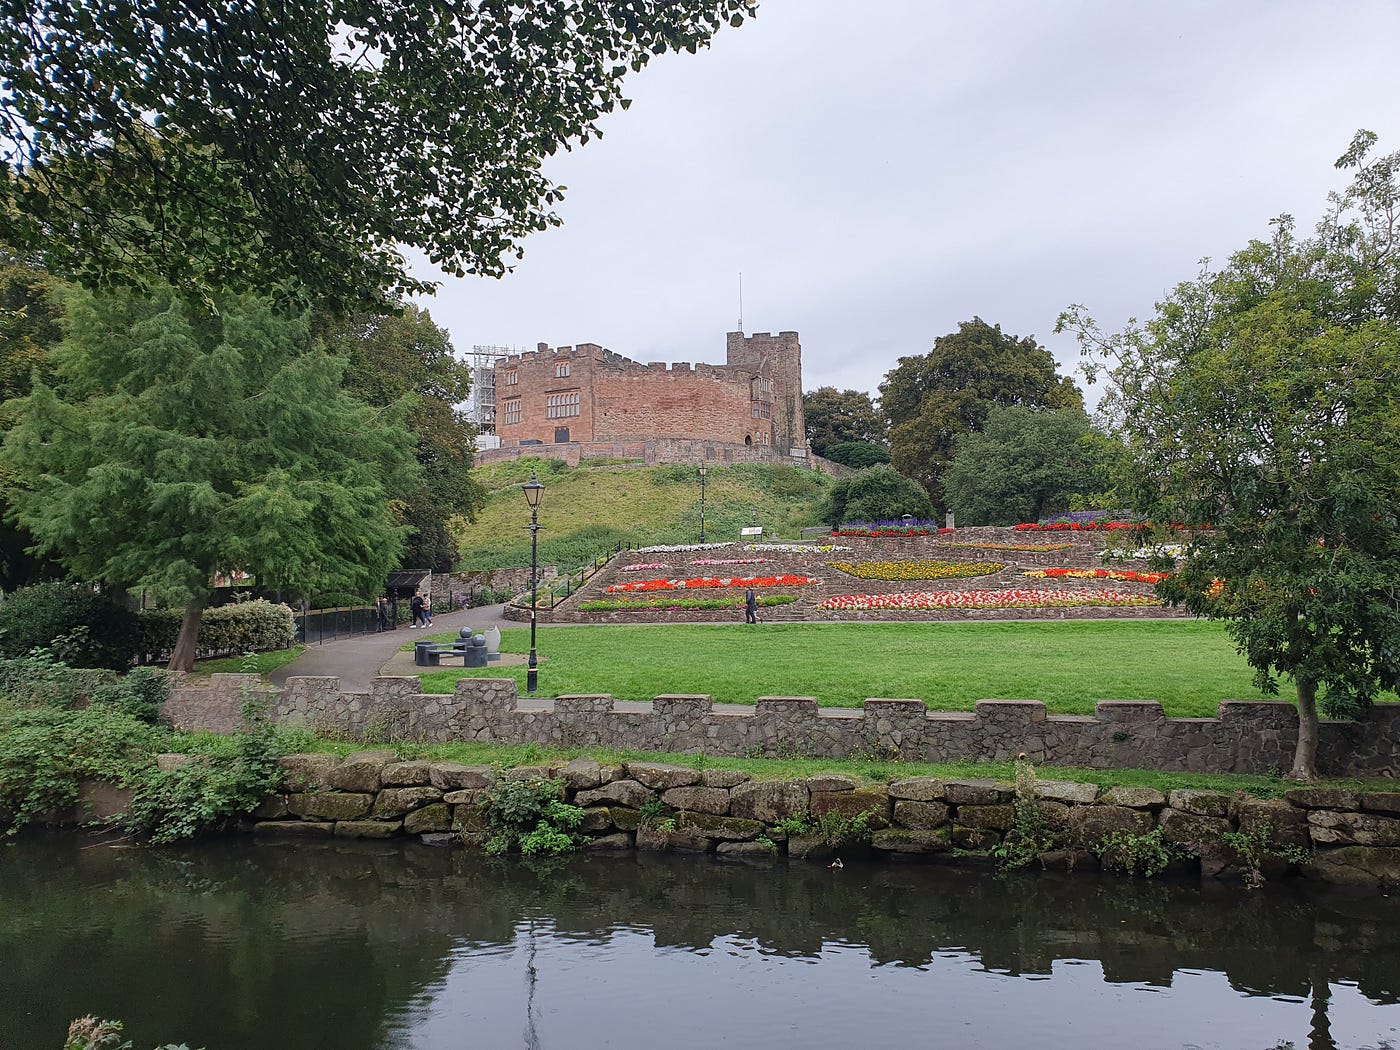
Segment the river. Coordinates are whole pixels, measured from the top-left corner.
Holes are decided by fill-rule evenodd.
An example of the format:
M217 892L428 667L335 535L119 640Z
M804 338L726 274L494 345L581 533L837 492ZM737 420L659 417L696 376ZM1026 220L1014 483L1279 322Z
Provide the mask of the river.
M218 840L176 850L116 847L74 835L34 834L0 844L0 1046L7 1050L60 1050L68 1021L85 1013L123 1019L137 1050L178 1041L210 1050L402 1050L757 1047L861 1050L869 1046L1034 1050L1042 1047L1260 1050L1400 1047L1400 899L1277 883L1258 890L1089 875L1026 874L1004 879L982 871L923 865L758 865L651 854L526 863L407 844Z

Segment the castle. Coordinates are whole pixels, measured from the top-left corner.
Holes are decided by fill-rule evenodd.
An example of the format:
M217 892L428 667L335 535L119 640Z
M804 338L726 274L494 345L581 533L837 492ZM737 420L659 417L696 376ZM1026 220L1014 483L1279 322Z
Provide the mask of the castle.
M793 462L805 466L819 466L806 447L802 397L801 350L797 332L745 334L731 331L727 336L725 365L680 363L639 363L590 342L556 349L540 343L537 351L498 357L493 366L494 428L500 448L478 450L477 462L487 463L522 455L546 455L576 464L582 459L633 458L651 462Z

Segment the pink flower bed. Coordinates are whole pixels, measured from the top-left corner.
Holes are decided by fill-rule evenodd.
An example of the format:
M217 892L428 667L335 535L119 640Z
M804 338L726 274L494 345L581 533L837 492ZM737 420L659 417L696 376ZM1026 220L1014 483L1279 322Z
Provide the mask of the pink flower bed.
M754 565L767 563L770 559L760 557L758 558L718 559L704 559L691 561L690 564L696 566L744 565Z
M644 563L640 564L625 565L620 567L620 571L624 571L628 572L635 571L654 571L666 569L668 565L664 563Z
M816 605L815 609L829 611L860 611L883 610L1043 608L1095 606L1119 607L1160 605L1153 598L1110 590L1001 589L894 593L874 595L845 595L829 598Z
M657 579L610 585L605 593L616 593L737 587L749 587L764 588L802 586L817 584L820 580L805 576L784 574L777 576L717 578L704 577L687 579Z

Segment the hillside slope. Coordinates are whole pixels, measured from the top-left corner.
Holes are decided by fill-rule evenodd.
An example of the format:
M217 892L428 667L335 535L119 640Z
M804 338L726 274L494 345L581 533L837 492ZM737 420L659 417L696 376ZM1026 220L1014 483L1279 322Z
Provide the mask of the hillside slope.
M456 520L452 527L461 552L460 566L466 570L528 565L530 557L529 512L520 488L534 469L545 488L540 510L540 564L574 567L613 544L689 543L699 541L700 481L697 468L679 465L646 467L631 463L596 464L572 469L558 460L523 458L517 461L476 468L474 476L490 494L475 523ZM820 525L819 509L832 481L820 473L790 466L754 464L709 467L705 492L706 539L733 539L756 518L768 537L795 537L802 528Z

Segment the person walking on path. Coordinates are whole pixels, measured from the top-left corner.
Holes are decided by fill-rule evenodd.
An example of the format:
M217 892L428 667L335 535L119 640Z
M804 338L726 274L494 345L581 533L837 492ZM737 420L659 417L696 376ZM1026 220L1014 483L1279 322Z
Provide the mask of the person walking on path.
M745 590L745 622L749 624L753 624L757 622L757 618L758 600L754 588L750 587Z
M426 628L432 626L431 595L424 596L422 604L422 612L423 626Z
M387 599L383 596L379 596L376 601L377 633L382 633L388 630L388 626L389 608Z
M422 596L415 593L410 601L411 619L411 627L416 628L422 626L422 622L424 618L424 600Z

